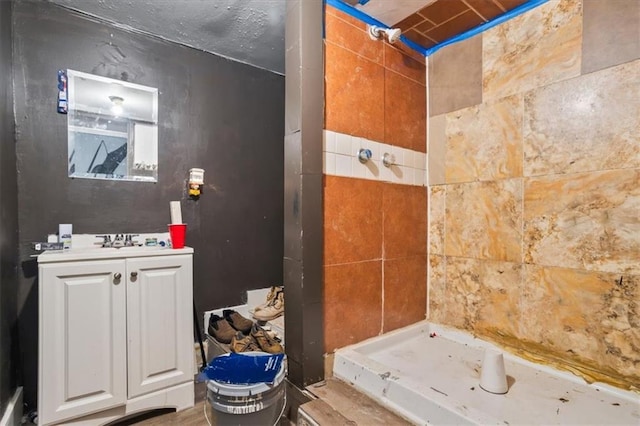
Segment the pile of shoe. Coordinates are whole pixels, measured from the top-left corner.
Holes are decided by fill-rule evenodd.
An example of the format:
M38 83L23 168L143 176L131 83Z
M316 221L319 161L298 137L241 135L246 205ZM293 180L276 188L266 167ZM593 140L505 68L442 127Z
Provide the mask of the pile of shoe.
M224 344L229 344L232 352L262 351L273 354L284 352L280 340L274 332L265 329L256 324L252 321L244 317L235 310L224 309L222 317L212 314L209 319L208 330L208 334L217 341Z
M237 331L248 334L254 322L244 317L234 310L224 309L222 317L212 314L209 319L208 330L208 334L220 343L230 344Z
M284 314L284 286L272 286L267 296L267 300L262 304L254 308L253 313L254 318L259 321L269 321L279 317Z
M233 336L230 346L231 352L237 352L260 351L272 354L284 353L284 350L280 342L275 333L266 330L257 324L254 324L251 329L250 333L246 335L239 331Z

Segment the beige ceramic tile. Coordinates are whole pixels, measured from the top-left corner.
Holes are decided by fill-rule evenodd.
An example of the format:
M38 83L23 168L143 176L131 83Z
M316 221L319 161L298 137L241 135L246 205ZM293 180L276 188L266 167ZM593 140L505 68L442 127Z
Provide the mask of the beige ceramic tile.
M473 331L486 335L494 334L498 329L504 334L514 336L518 335L518 327L520 315L519 308L519 302L522 278L521 265L516 263L447 257L446 266L446 299L449 306L447 310L447 324Z
M583 0L583 38L582 47L583 51L582 72L584 74L640 58L640 0L617 0L613 1L591 0Z
M527 176L635 167L640 167L640 60L548 86L528 93L525 99L525 142L524 146L525 160L524 172Z
M433 255L435 254L440 255L444 255L445 211L445 186L433 186L429 188L429 208L430 214L429 221L429 230L428 234L429 242L429 254Z
M445 114L429 118L428 133L429 135L428 158L429 185L445 184L445 165L446 143L446 118Z
M522 134L523 100L521 95L516 95L480 105L460 110L446 115L446 154L445 161L446 167L445 174L447 183L467 182L481 180L492 180L516 177L522 177Z
M444 47L433 55L427 58L429 65L428 71L429 75L429 115L434 116L482 103L482 34L466 40Z
M521 262L522 256L522 179L509 179L498 181L446 185L445 238L445 255L453 256Z
M501 97L530 90L554 82L577 76L581 71L582 9L581 0L553 0L487 31L483 35L483 100Z
M640 313L637 309L637 303L640 298L640 275L625 275L621 284L619 274L555 268L545 268L527 264L524 275L525 283L522 300L521 337L545 347L556 356L560 354L575 364L594 364L600 370L613 370L633 382L640 383L640 371L636 365L640 365Z
M428 301L429 307L428 314L428 320L432 322L443 324L446 322L447 318L446 310L449 303L446 297L446 257L435 255L429 255L428 272L429 281L428 290Z
M525 179L524 195L524 246L526 263L581 269L640 274L640 169L623 170ZM447 193L447 206L450 197Z

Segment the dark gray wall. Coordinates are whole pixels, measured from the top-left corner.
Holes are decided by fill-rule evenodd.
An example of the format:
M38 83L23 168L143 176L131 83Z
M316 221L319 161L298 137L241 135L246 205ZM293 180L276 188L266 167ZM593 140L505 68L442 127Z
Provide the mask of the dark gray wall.
M11 17L12 1L0 1L0 417L2 417L6 407L16 388L18 364L17 303L17 254L18 238L17 197L13 103L12 76L12 46Z
M284 76L141 34L133 34L49 3L21 1L14 6L14 53L20 228L20 256L23 267L20 289L23 312L20 323L25 363L25 397L29 403L35 400L37 353L37 288L35 264L30 257L30 243L56 231L59 223L72 223L74 233L124 233L165 231L169 218L169 200L182 199L183 220L188 224L187 244L194 247L194 292L198 311L242 303L245 290L265 287L282 282L283 236L283 174ZM67 178L67 147L66 116L56 113L56 73L58 69L73 69L159 88L159 180L157 184ZM186 178L190 167L205 168L206 190L198 202L186 200Z

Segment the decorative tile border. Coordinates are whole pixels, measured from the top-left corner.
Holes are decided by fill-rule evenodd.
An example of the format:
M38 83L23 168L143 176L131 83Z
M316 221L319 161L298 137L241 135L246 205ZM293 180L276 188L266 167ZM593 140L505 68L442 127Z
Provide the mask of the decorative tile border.
M340 133L328 130L323 130L323 172L328 175L375 180L417 186L426 186L427 158L425 153L378 142L355 136ZM361 163L358 158L359 149L370 149L373 157L367 163ZM385 167L382 163L382 158L385 153L394 154L396 163L390 167Z

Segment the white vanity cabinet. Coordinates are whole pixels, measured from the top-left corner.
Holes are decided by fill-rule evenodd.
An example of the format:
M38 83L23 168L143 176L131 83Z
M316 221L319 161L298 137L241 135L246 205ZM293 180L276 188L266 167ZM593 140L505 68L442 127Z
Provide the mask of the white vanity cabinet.
M154 408L172 407L179 410L193 406L194 357L192 300L192 249L128 248L121 249L107 248L74 249L63 252L47 252L39 256L39 365L38 406L39 424L67 424L100 425L134 413Z

